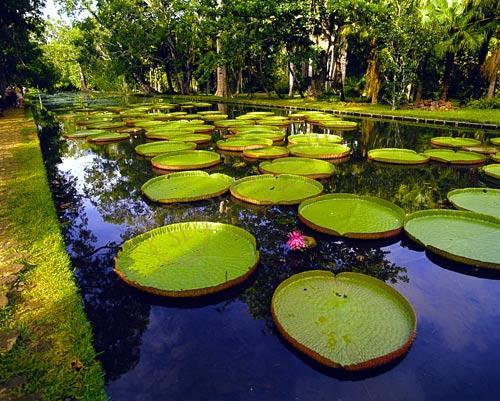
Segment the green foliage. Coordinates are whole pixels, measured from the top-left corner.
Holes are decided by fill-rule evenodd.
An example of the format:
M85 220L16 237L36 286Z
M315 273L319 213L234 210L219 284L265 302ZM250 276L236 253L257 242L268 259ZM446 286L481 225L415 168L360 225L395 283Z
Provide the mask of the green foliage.
M471 101L467 103L467 107L473 109L500 109L500 97L494 97L490 99L484 98L483 98L475 100L471 100Z

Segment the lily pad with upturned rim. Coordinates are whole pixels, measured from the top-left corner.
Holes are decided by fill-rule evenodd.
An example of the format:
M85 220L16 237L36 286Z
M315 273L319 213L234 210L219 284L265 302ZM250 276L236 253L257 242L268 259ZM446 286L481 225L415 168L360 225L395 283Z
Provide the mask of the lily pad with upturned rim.
M486 214L500 219L500 189L486 188L464 188L450 191L447 195L449 201L458 209L471 211L473 212Z
M496 163L500 163L500 152L497 153L493 155L491 155L491 159Z
M130 138L129 134L126 133L108 132L107 133L101 134L92 135L87 137L87 141L96 143L103 142L103 143L108 142L113 142L125 140Z
M293 174L316 179L323 178L327 178L333 175L335 170L334 165L324 160L295 157L284 157L286 158L281 158L270 161L264 161L259 164L259 170L263 173L267 173L276 175L283 174Z
M68 139L84 139L88 137L88 136L102 134L107 134L108 132L104 130L78 130L68 133L64 133L64 137Z
M463 150L468 151L474 152L486 155L489 155L494 154L498 152L498 148L491 146L469 146L471 147L466 147L462 148Z
M428 156L421 154L409 149L389 148L381 148L379 149L373 149L368 152L368 159L373 160L379 162L395 164L405 164L409 165L420 164L424 164L428 162L430 158Z
M196 148L196 144L194 143L178 141L162 141L160 142L154 142L142 144L135 147L135 152L142 156L149 157L155 156L160 154L173 153L180 152L178 151L192 150Z
M115 260L115 271L121 279L130 285L154 294L173 297L193 297L217 292L241 283L254 271L259 259L255 238L249 233L241 228L231 225L212 222L188 222L168 225L145 233L125 242Z
M466 211L433 209L413 213L406 218L404 229L408 236L431 251L450 260L484 268L500 269L500 220L492 216Z
M304 200L321 194L323 190L322 184L312 179L295 175L284 175L275 176L271 174L265 174L256 176L248 176L237 181L231 186L230 191L235 198L251 203L261 205L287 205L298 204Z
M350 148L346 146L338 144L297 144L288 146L291 154L295 156L304 157L314 158L319 159L333 159L344 158L350 155Z
M173 155L169 154L161 155L154 157L151 161L153 167L165 170L189 170L207 168L219 164L221 159L219 154L215 152L203 150L191 150L177 153Z
M176 132L159 132L147 133L145 134L146 138L156 140L175 141L190 142L198 144L202 144L210 142L212 138L210 135L189 133L180 133Z
M140 188L146 197L153 201L163 203L188 202L202 200L212 198L224 194L234 182L233 178L223 174L216 173L212 174L202 171L185 171L159 176L149 180Z
M286 157L290 154L287 148L276 146L270 146L265 148L255 149L245 149L243 152L243 156L250 158L257 159L273 159Z
M289 144L340 144L343 140L343 138L337 135L323 134L296 134L294 135L290 135L287 139Z
M320 122L320 124L323 128L330 129L335 129L339 130L346 129L354 129L356 128L358 124L357 123L352 121L338 120L330 120L326 121Z
M470 138L465 138L443 137L435 137L431 139L431 144L435 146L441 147L452 148L460 148L470 146L476 146L481 144L481 142L477 140Z
M405 214L403 210L391 202L380 198L369 196L361 196L353 194L340 193L323 195L303 202L298 208L299 218L306 225L322 233L350 238L371 239L389 238L399 234L402 230Z
M248 139L235 137L230 139L217 141L217 148L222 150L235 151L242 151L246 149L255 149L267 147L272 146L273 142L271 139L263 138L256 138Z
M416 315L411 305L400 293L380 280L360 273L346 272L335 275L329 271L314 270L296 274L282 282L276 289L272 297L271 310L273 319L279 331L291 344L317 361L327 366L352 371L372 368L389 362L405 354L413 342L416 335Z
M483 168L484 173L488 176L500 180L500 164L491 164L484 167Z
M95 129L104 130L120 128L124 127L127 125L123 122L115 122L112 121L108 122L103 122L88 124L87 127L89 129Z
M490 141L493 145L500 146L500 137L493 137L495 138L491 138Z
M449 149L428 149L423 154L429 156L431 160L439 162L444 163L455 165L472 165L483 164L486 160L485 156L474 152L462 151L456 151Z

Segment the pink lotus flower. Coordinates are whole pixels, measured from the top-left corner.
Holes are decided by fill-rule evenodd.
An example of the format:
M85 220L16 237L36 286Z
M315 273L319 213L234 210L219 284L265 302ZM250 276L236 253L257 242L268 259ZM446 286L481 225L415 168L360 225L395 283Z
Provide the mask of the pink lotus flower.
M301 250L306 248L307 246L306 239L304 235L299 231L296 230L291 232L288 235L288 240L286 243L288 247L292 250Z

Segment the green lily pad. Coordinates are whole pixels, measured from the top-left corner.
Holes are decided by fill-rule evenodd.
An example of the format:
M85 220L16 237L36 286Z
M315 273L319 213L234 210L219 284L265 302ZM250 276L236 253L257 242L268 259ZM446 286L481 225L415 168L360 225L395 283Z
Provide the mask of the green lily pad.
M491 155L491 159L496 163L500 163L500 152L497 153L493 155Z
M193 105L194 106L198 108L200 108L211 107L212 105L211 103L205 102L194 102Z
M477 140L470 138L464 138L442 137L435 137L430 140L432 145L440 147L459 148L470 146L476 146L481 144L481 142Z
M429 156L431 160L454 165L475 165L484 163L486 160L485 156L474 152L462 151L456 151L449 149L428 149L423 154Z
M340 193L323 195L306 201L300 204L298 211L300 220L308 226L323 233L351 238L370 239L388 238L399 234L403 226L405 214L403 210L391 202L375 197Z
M354 129L358 126L356 122L341 120L329 120L327 121L320 122L320 124L323 128L330 129Z
M210 167L220 163L220 155L216 152L201 150L191 150L177 153L173 155L167 154L157 156L150 160L154 168L169 170L190 170Z
M76 139L87 138L88 136L100 134L104 134L108 133L104 130L78 130L73 132L67 133L64 134L64 137L70 139Z
M500 219L500 189L484 188L465 188L463 189L458 189L450 191L447 195L449 201L458 209L466 210L478 213L486 214Z
M211 135L200 134L188 133L182 133L185 131L178 130L174 131L164 131L146 132L145 136L149 139L173 141L191 142L197 144L207 143L211 141L212 138Z
M280 128L275 126L253 125L249 125L251 126L246 126L236 127L229 129L233 132L237 134L247 134L262 133L267 132L274 133L278 132L280 133L284 133L284 131Z
M277 131L273 132L265 131L266 132L262 132L246 133L236 134L233 139L269 139L273 141L274 142L280 142L284 140L285 134L284 132Z
M416 335L416 318L414 310L407 300L397 291L380 280L360 273L346 272L335 275L329 271L313 270L294 275L282 282L274 292L271 305L273 319L279 331L291 344L317 361L328 366L352 371L371 368L387 363L405 354L410 347Z
M491 164L484 167L483 168L484 173L488 176L496 179L500 179L500 164Z
M164 226L145 233L125 242L115 260L115 272L127 283L142 290L159 295L175 297L191 297L214 293L241 283L254 271L259 259L255 238L248 232L238 227L226 224L210 222L188 222Z
M459 262L479 267L495 269L500 269L500 220L491 216L465 211L436 209L416 212L408 216L405 222L404 229L408 236L431 251L446 258Z
M463 150L474 152L487 155L495 154L499 151L496 147L486 146L471 146L469 147L464 147Z
M246 149L256 149L271 146L273 143L272 139L260 138L245 139L247 138L239 139L238 136L230 139L217 141L217 147L222 150L235 151L242 151Z
M423 164L429 162L429 156L421 154L409 149L389 148L382 148L368 151L368 159L373 160L379 162L397 164Z
M246 149L242 152L245 157L257 159L272 159L286 157L290 154L287 148L276 146L270 146L265 148L255 149Z
M491 137L490 142L494 145L500 146L500 137L494 137L496 138L492 138Z
M121 128L126 126L127 125L123 122L115 122L109 121L111 122L101 122L89 124L87 126L88 129L96 129L103 130Z
M215 127L220 128L227 128L234 127L251 125L252 121L247 120L227 119L225 120L218 120L214 122Z
M287 157L269 161L264 161L259 164L259 170L263 173L267 173L276 175L285 174L291 174L303 176L310 178L326 178L332 176L334 173L334 166L327 161L307 158L291 157Z
M135 151L140 155L150 157L162 154L180 152L178 151L192 150L196 148L196 144L195 143L176 141L162 141L160 142L155 142L142 144L135 147Z
M291 145L288 147L292 155L301 157L305 157L321 159L327 159L342 158L347 157L350 153L350 148L346 146L338 144L298 144L294 145Z
M206 121L209 122L214 122L228 119L228 115L226 114L203 114L205 115L201 115L201 118Z
M275 204L286 205L298 204L304 200L319 195L323 190L322 184L312 179L295 175L282 175L276 176L269 174L263 175L251 176L240 179L233 184L230 189L231 193L235 198L251 203L261 205L271 205Z
M188 202L212 198L224 194L234 182L233 178L226 175L217 173L211 174L201 171L185 171L156 177L149 180L142 186L141 191L152 201L163 203Z
M337 135L323 134L297 134L295 135L290 135L287 139L289 144L338 144L342 142L343 138Z
M102 142L112 142L125 140L131 137L126 133L108 132L108 133L92 135L87 137L88 141L97 143Z

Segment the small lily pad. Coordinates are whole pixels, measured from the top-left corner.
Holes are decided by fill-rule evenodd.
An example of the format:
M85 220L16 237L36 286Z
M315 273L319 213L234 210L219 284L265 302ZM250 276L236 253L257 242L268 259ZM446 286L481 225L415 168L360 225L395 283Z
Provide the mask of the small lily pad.
M298 204L304 200L319 195L323 190L323 185L312 179L295 175L282 175L276 176L269 174L263 175L251 176L240 179L233 184L230 189L231 193L235 198L251 203L261 205L274 205L272 204L287 205Z
M88 129L95 129L104 130L120 128L125 127L126 124L123 122L115 122L109 121L111 122L101 122L89 124L87 126Z
M391 202L376 197L337 193L319 196L301 203L298 210L300 219L303 223L316 230L328 234L350 238L369 239L389 238L399 234L403 226L405 214L403 210Z
M495 138L491 138L490 141L493 145L495 145L500 146L500 137L493 137Z
M397 291L380 280L360 273L346 272L335 275L328 271L313 270L296 274L282 282L275 291L272 298L271 307L273 319L279 331L291 344L317 361L330 367L352 371L371 368L387 363L405 354L410 347L416 335L416 318L414 310L406 299Z
M65 133L63 137L70 139L83 139L88 137L88 136L100 134L104 134L108 133L104 130L78 130L69 133Z
M189 170L207 168L219 164L221 159L219 154L215 152L202 150L192 150L188 151L179 152L173 155L167 154L156 156L150 161L155 168L167 170Z
M153 201L163 203L188 202L212 198L224 194L234 182L233 178L226 175L217 173L211 174L201 171L188 171L159 176L151 179L144 184L141 188L146 197Z

